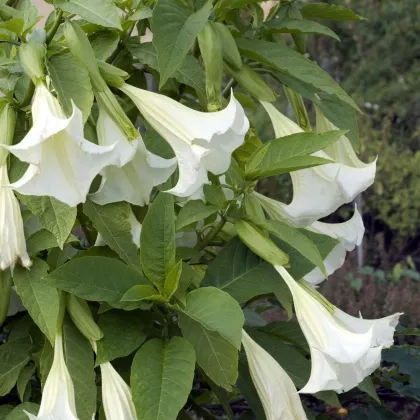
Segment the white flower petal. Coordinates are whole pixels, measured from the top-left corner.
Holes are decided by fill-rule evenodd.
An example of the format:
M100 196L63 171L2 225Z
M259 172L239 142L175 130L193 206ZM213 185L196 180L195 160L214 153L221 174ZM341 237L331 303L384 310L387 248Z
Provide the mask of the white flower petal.
M263 406L267 420L303 420L307 418L297 391L291 379L284 370L270 354L261 347L242 329L242 343L246 353L251 376Z
M7 168L7 164L0 166L0 270L2 271L13 266L18 261L23 266L27 268L32 264L26 249L26 243L22 218L19 204L17 199L14 194L13 190L7 186L9 183Z
M346 253L351 251L357 246L361 244L365 230L362 218L356 207L354 214L351 219L342 223L332 224L320 222L315 222L307 229L314 232L327 235L339 240L341 242L336 245L324 261L327 274L328 276L338 269L344 264ZM319 268L316 268L303 277L309 283L316 285L326 279Z
M203 184L208 182L207 170L217 174L221 174L229 169L231 153L243 143L245 135L249 128L249 123L241 106L232 95L229 105L222 111L211 113L198 112L183 105L165 96L136 88L126 84L120 89L131 98L146 119L153 127L170 145L175 153L179 169L179 182L170 192L181 197L185 197L194 194Z
M137 420L136 412L129 387L109 362L100 365L102 377L102 398L105 414L107 420Z
M37 88L33 105L34 125L26 137L18 145L6 147L21 160L31 164L21 180L10 186L24 195L51 196L71 206L75 206L85 200L91 184L96 175L106 166L112 163L115 158L113 152L114 145L104 147L96 145L84 139L83 130L83 121L81 112L73 104L73 115L66 120L59 104L45 86L41 84Z
M300 393L313 393L325 390L333 390L337 392L347 391L357 385L379 366L381 349L392 344L392 338L395 327L398 321L399 314L377 320L362 320L352 317L333 307L333 314L309 291L308 287L295 281L284 267L274 266L286 282L292 294L297 318L310 347L312 364L310 379Z

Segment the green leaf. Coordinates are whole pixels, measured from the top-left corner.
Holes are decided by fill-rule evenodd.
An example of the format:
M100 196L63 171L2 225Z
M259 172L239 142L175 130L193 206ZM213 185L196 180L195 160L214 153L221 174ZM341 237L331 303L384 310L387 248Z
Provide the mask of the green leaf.
M136 266L140 266L140 260L138 248L133 241L132 232L131 218L134 217L129 203L125 202L112 203L102 206L88 200L83 206L83 212L88 216L106 244L113 250L129 265Z
M18 293L21 298L24 305L35 322L53 345L59 322L61 317L60 308L63 304L61 301L61 293L53 286L44 280L48 272L48 265L42 260L35 258L31 270L27 270L19 266L15 266L14 276L14 280Z
M63 325L63 330L65 357L66 365L69 371L74 387L76 403L76 408L79 420L92 420L92 416L96 411L96 402L97 390L95 382L94 360L92 348L89 342L67 318Z
M329 145L339 140L342 135L347 133L344 131L336 130L319 134L303 132L275 139L267 143L255 152L251 157L247 165L247 172L259 171L257 177L261 178L300 169L307 167L331 162L331 161L313 156L311 154L323 149Z
M298 251L303 256L313 264L320 269L323 274L327 276L322 256L314 243L306 236L298 230L298 229L287 223L275 220L271 220L267 222L270 229L270 233L274 235Z
M144 6L140 6L133 14L128 17L128 20L131 21L137 21L145 19L151 18L153 14L153 11L148 7Z
M30 236L27 240L27 250L30 255L35 255L39 252L43 250L58 247L56 237L52 233L45 229L41 229Z
M227 244L210 264L202 283L203 286L214 286L228 293L240 303L244 303L256 296L273 293L278 289L279 283L283 282L282 278L278 275L273 266L257 256L237 238L235 238Z
M26 338L17 339L6 343L0 346L0 396L4 396L8 394L15 385L21 371L28 362L29 360L29 353L31 346L31 341L28 335Z
M410 375L410 384L417 388L420 388L420 357L416 349L412 348L408 346L395 346L383 352L383 360L387 362L393 363L397 363L399 366L399 372L401 373Z
M215 206L219 209L223 209L225 207L226 201L226 197L221 186L210 184L205 184L203 189L206 200L211 204Z
M381 404L381 401L376 391L376 388L370 376L368 376L364 378L364 380L360 383L359 383L358 387L361 391L365 392L371 397L379 404Z
M194 377L195 359L194 349L188 341L181 337L174 337L170 340L165 342L158 339L152 339L142 346L134 358L131 370L131 386L133 399L137 413L141 413L142 420L175 420L179 412L185 404L191 389Z
M117 29L122 30L118 13L116 6L112 0L88 0L90 1L82 0L54 0L54 4L63 10L69 13L73 13L78 15L89 22L106 27L116 28Z
M140 240L141 244L140 253L143 270L148 279L154 283L159 288L163 287L165 279L174 266L176 249L175 244L175 221L174 204L173 195L161 191L150 206L143 223Z
M255 253L268 262L273 265L278 265L282 266L288 263L289 259L288 255L280 248L259 228L243 220L239 220L235 222L235 228L240 238L246 245L249 248Z
M236 383L238 372L238 349L216 331L211 331L207 329L201 324L181 313L179 313L179 325L183 335L187 340L191 342L195 350L198 364L210 378L212 381L228 390L232 389L231 385Z
M146 300L166 302L168 300L160 295L156 288L150 285L136 285L128 290L124 295L121 300L123 302L136 302Z
M38 11L34 4L33 4L31 0L21 0L17 3L16 10L20 12L24 20L24 27L23 32L27 32L35 26L35 24L41 19L38 15Z
M207 330L217 332L225 339L239 350L241 346L242 328L244 324L244 315L238 303L228 294L214 287L202 287L191 292L187 295L186 306L181 312L186 316L199 323Z
M337 34L327 27L316 22L310 20L300 19L290 19L287 18L283 19L273 19L264 23L264 27L268 28L271 32L280 33L303 34L317 34L329 36L338 40L340 40Z
M120 36L118 32L114 31L102 31L96 34L91 41L91 45L94 52L95 56L98 60L106 60L110 57L117 47L120 41Z
M158 59L160 75L160 86L163 86L166 82L180 67L190 49L193 45L197 35L201 30L208 19L212 6L212 2L208 1L200 10L194 13L190 7L183 3L177 0L159 0L154 9L151 29L153 33L153 43L156 48Z
M6 416L4 420L28 420L28 415L24 412L28 412L36 416L39 411L39 405L31 402L26 402L22 404L21 404L16 407Z
M114 258L98 257L93 256L72 259L67 263L57 269L44 278L50 284L84 299L94 301L105 301L113 305L118 304L126 292L132 287L139 284L151 284L135 269L128 266Z
M73 208L63 203L52 197L44 196L32 196L19 194L19 199L38 219L41 227L51 232L56 237L59 247L62 248L69 235L70 234L77 216L77 207Z
M322 3L311 3L309 4L305 4L300 10L304 18L318 19L339 21L348 20L352 20L356 21L360 20L364 20L364 18L354 13L352 10L339 5L334 4Z
M26 367L22 369L17 380L17 389L19 397L22 402L25 402L25 395L28 388L30 391L30 380L34 373L36 368L35 364L32 365L26 366Z
M144 312L139 310L127 312L120 310L112 310L101 315L98 322L99 326L104 333L104 337L97 342L97 349L96 366L114 359L127 356L141 346L146 339L146 335L143 331L145 323L143 318Z
M91 84L88 72L86 68L76 58L69 54L58 54L51 57L48 62L48 70L54 88L62 105L67 116L71 115L73 111L73 102L82 112L85 122L90 114L94 98Z
M347 103L358 110L357 106L354 102L334 80L330 76L314 63L292 49L282 46L276 43L260 40L253 40L245 38L239 38L237 42L239 49L243 55L264 64L269 67L291 76L313 86L319 92L324 92L335 96L342 101Z
M178 262L170 272L165 280L164 287L164 295L169 299L173 296L176 291L177 291L179 282L182 272L182 261L178 261Z
M400 330L395 332L395 336L403 336L407 335L420 336L420 329L418 328L404 328Z
M2 404L0 407L0 420L5 420L8 414L11 413L12 410L13 412L14 406L7 404Z
M278 336L281 340L289 342L300 347L305 350L309 353L309 348L305 337L300 327L298 322L288 321L278 321L269 324L259 329L265 332L272 335Z
M201 200L190 200L183 206L178 214L176 221L176 229L177 231L193 223L195 223L208 217L218 211L218 207L212 205L208 205Z

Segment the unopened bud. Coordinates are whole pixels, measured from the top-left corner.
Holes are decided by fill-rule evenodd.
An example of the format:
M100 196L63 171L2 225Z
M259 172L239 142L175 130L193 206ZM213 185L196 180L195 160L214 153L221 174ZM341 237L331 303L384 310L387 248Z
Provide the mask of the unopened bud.
M104 61L98 60L98 64L101 75L107 84L108 85L117 88L121 87L129 77L129 74L123 70L108 63Z
M68 294L66 298L66 304L67 310L74 324L85 337L90 340L97 341L103 337L103 333L92 317L92 314L88 305L85 300L70 294Z
M0 115L0 145L12 145L14 136L16 121L16 112L11 104L7 103L1 108ZM1 147L0 150L0 166L4 165L6 161L9 152L5 149Z
M233 36L227 27L221 23L217 22L212 23L213 28L219 37L222 45L223 58L225 62L235 69L240 70L243 64L242 61L241 56Z
M298 124L303 130L308 131L312 131L309 117L301 95L297 93L288 87L284 85L284 91L289 102L293 110L298 122Z

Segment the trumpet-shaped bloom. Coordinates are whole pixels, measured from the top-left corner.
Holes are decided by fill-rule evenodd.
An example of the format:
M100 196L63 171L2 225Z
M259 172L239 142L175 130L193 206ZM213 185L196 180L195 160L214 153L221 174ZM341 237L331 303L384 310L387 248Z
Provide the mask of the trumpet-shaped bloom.
M343 136L334 146L312 154L316 156L337 162L316 167L300 170L291 173L293 188L293 201L287 205L281 203L277 205L286 216L290 220L298 227L305 227L317 220L328 215L344 204L350 202L360 193L369 187L373 183L376 171L376 161L370 164L365 164L358 159L348 139ZM268 103L262 102L270 117L277 137L303 132L299 126L279 112L274 106ZM325 122L318 125L318 132L337 128L329 123L328 127Z
M226 172L230 165L231 153L243 143L245 135L249 127L249 122L241 106L232 95L230 102L226 108L221 111L212 113L203 113L189 108L163 95L139 89L126 84L119 88L132 99L144 117L152 126L170 145L174 151L179 169L179 179L177 185L168 192L181 197L187 197L192 195L206 183L208 183L208 171L218 175Z
M351 251L357 246L361 244L365 230L362 218L356 207L355 212L351 219L342 223L332 224L315 221L308 229L314 232L324 234L332 237L340 241L330 253L324 261L324 264L327 274L330 275L344 264L346 253ZM324 280L325 278L323 274L319 268L315 268L311 272L304 276L304 280L314 285L318 284Z
M400 313L385 318L374 320L365 320L356 318L346 314L332 305L308 285L304 282L296 282L290 275L284 267L274 266L284 279L292 294L297 318L310 347L311 357L311 374L308 382L299 392L304 393L314 393L325 390L333 390L337 392L347 391L358 385L364 378L372 373L380 364L382 348L386 348L393 344L393 335Z
M55 339L54 352L54 358L52 366L47 378L43 391L40 408L37 417L25 411L30 420L77 420L75 401L74 389L72 381L64 360L62 335L58 332Z
M262 403L267 420L302 420L307 419L300 399L294 384L288 375L272 356L261 347L242 329L242 343L246 353L251 376L256 389Z
M67 119L58 101L49 91L45 85L41 83L36 87L32 108L33 126L25 137L19 144L12 146L4 146L21 160L30 164L23 177L10 186L23 195L51 196L71 206L75 206L85 201L92 181L97 174L106 166L112 163L115 158L113 151L114 145L103 147L92 143L84 139L83 128L83 120L81 111L73 104L73 115Z
M93 201L101 205L122 201L126 201L136 205L142 206L149 203L150 194L154 186L164 183L176 169L176 159L165 159L153 154L147 150L141 137L131 142L127 140L123 133L117 125L105 111L101 110L99 115L97 127L98 133L98 141L101 146L108 147L117 142L115 146L115 158L114 166L108 166L101 171L102 178L102 182L98 191L90 196Z
M109 362L100 365L102 378L102 398L106 419L111 420L137 420L137 417L133 401L132 400L131 391L129 387Z
M9 183L7 168L7 164L0 165L0 270L2 271L14 265L18 260L25 268L31 267L31 261L27 253L22 217L18 201L14 194L13 190L7 186Z

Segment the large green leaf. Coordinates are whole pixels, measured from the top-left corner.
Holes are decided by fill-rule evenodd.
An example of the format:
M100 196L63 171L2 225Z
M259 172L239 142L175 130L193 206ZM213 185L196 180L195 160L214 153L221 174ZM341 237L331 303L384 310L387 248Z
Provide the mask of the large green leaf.
M98 324L104 334L103 338L97 342L97 352L96 365L110 361L120 357L124 357L130 354L138 348L145 341L146 335L142 332L145 325L144 319L142 319L143 311L132 311L128 312L119 310L112 310L100 315Z
M145 274L157 287L162 288L165 280L175 264L175 223L174 202L172 194L160 192L150 206L142 226L141 237L141 247L140 251L142 266Z
M270 229L270 233L274 235L298 251L303 256L322 271L326 277L327 276L322 256L314 243L296 228L285 222L275 220L271 220L267 222Z
M39 411L39 405L31 402L26 402L24 403L19 405L12 410L4 419L5 420L27 420L29 416L25 413L28 412L36 416Z
M73 111L73 102L82 112L85 122L89 116L93 104L94 96L88 72L85 66L78 60L70 54L58 54L51 57L48 61L48 70L54 88L62 105L67 116L71 115Z
M195 361L194 349L188 341L181 337L174 337L167 342L157 339L152 339L142 346L134 358L131 370L131 384L133 399L139 417L143 420L175 420L179 412L185 404L191 389L194 377Z
M328 20L340 21L347 20L364 20L364 18L358 15L351 10L340 5L335 4L321 3L309 3L302 6L300 11L305 18Z
M109 30L110 31L102 31L94 35L91 41L91 45L94 52L95 56L98 60L106 60L110 57L117 47L120 40L120 36L118 32Z
M65 355L66 365L69 371L74 387L76 403L76 408L79 420L92 420L92 416L96 411L96 397L97 391L95 381L94 360L92 348L89 342L67 318L63 326Z
M218 207L212 205L208 205L201 200L190 200L183 206L178 214L176 222L176 230L179 230L191 224L204 219L218 211Z
M178 0L159 0L153 12L152 26L151 27L153 34L153 43L157 51L160 74L160 86L163 86L168 79L179 69L188 52L193 45L197 35L201 30L208 19L212 6L212 2L208 1L201 9L194 13L192 9L186 4Z
M278 289L279 285L283 280L278 274L271 264L267 263L256 255L237 238L235 238L227 244L210 264L202 283L203 286L215 286L228 293L240 303L244 303L256 296L273 293Z
M417 349L412 348L409 346L395 346L383 352L383 358L386 362L395 363L399 364L399 369L400 373L406 374L410 375L410 384L417 388L420 388L420 355Z
M187 296L185 308L181 310L184 315L199 323L208 330L217 332L239 350L241 346L242 328L244 324L244 315L238 303L228 294L214 287L203 287L190 292Z
M261 40L254 40L246 38L240 38L237 42L239 48L242 54L252 59L260 62L271 68L284 73L311 85L319 91L334 95L342 101L347 103L357 109L357 105L331 77L313 62L309 60L299 53L291 49L275 43Z
M98 257L97 256L76 258L71 260L44 278L49 284L87 300L100 301L105 301L111 304L117 304L128 290L135 285L144 284L150 284L137 270L124 264L115 258Z
M131 217L134 217L130 205L126 202L113 203L102 206L91 201L87 200L83 207L84 213L88 216L106 244L118 254L128 265L139 266L140 262L139 252L137 247L133 241L132 234Z
M30 271L16 265L14 272L14 280L18 293L21 298L24 305L33 319L52 344L54 343L56 333L60 316L60 303L61 301L60 292L42 278L48 274L48 265L42 260L35 258Z
M19 195L19 199L38 219L41 226L52 233L56 237L59 247L62 248L72 230L77 214L77 209L69 206L52 197L44 196L39 196Z
M117 29L122 30L118 13L116 6L112 0L54 0L54 4L66 12L77 14L89 22L106 27L116 28Z
M290 342L304 349L309 353L309 348L305 337L300 327L298 322L288 321L277 321L269 324L259 329L270 334L277 336L284 341Z
M315 34L326 35L334 38L340 40L338 36L329 28L316 22L310 20L302 19L273 19L268 21L264 23L264 26L272 32L280 33L303 34Z
M31 346L31 341L28 335L27 337L14 340L1 345L0 348L0 396L4 396L8 394L15 385L21 370L22 370L29 360L29 353Z

